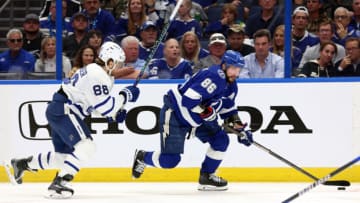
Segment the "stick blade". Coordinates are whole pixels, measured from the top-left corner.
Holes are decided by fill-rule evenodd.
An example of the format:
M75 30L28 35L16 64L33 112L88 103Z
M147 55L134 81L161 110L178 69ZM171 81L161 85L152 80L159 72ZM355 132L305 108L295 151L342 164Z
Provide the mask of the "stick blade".
M333 180L331 181L326 181L322 184L324 185L333 186L349 186L352 184L348 181L344 180Z

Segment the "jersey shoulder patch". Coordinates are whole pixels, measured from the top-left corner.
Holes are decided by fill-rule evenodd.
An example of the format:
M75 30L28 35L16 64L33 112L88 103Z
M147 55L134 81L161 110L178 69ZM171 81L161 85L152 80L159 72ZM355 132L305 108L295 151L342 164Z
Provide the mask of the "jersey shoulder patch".
M218 69L217 72L220 78L225 79L226 77L224 71L220 69Z

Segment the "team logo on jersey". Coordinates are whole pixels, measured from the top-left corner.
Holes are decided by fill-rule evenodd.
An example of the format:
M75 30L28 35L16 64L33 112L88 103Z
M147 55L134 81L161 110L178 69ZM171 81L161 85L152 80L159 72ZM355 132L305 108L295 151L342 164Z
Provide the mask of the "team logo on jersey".
M218 72L218 73L221 78L225 79L226 76L225 75L224 71L220 69L216 71Z

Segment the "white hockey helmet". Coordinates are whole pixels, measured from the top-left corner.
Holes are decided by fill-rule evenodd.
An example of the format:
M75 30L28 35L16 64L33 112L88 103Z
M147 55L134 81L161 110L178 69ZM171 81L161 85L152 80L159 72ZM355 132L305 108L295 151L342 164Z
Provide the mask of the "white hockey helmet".
M101 47L99 53L99 58L105 63L105 67L109 74L110 75L112 70L116 68L120 68L123 66L125 59L125 54L122 48L117 44L109 41L110 42L105 42Z

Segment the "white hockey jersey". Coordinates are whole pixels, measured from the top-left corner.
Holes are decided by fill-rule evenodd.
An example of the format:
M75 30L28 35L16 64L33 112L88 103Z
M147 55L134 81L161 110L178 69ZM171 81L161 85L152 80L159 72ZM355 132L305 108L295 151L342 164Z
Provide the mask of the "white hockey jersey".
M75 74L70 78L64 80L62 84L63 91L67 94L69 101L70 105L70 109L77 114L82 118L91 114L100 115L104 117L114 117L119 109L123 106L125 100L124 96L120 95L112 90L114 83L114 78L106 73L102 67L94 63L92 63L83 68L77 70Z

